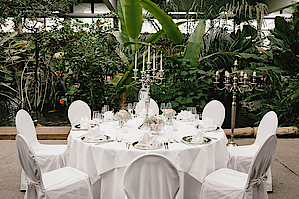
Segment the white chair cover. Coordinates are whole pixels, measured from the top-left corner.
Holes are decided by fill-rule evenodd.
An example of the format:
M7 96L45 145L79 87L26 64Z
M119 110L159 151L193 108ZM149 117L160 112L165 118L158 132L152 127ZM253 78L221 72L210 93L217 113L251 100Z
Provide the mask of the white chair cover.
M259 125L255 142L251 145L242 146L230 147L227 148L229 153L230 157L228 164L228 168L230 168L241 172L248 173L251 162L256 153L258 149L265 141L270 135L276 134L278 123L278 121L276 113L272 111L270 111L264 115ZM267 173L267 189L268 191L272 191L272 182L271 169L269 169Z
M151 98L150 99L150 105L149 109L150 109L152 114L155 115L159 115L159 108L156 102ZM136 105L135 112L137 115L142 112L145 107L145 102L142 100L140 100Z
M138 157L130 163L127 167L124 172L124 181L123 183L125 192L128 199L138 199L142 198L155 199L170 199L175 198L180 186L180 180L178 172L174 165L165 157L160 154L146 154L142 156Z
M79 199L83 198L92 199L92 194L89 180L88 175L74 168L70 167L66 167L48 172L42 173L40 166L36 158L36 155L34 151L27 141L27 139L22 134L18 134L16 137L17 150L20 162L21 165L26 174L27 180L27 185L26 190L25 199L66 199Z
M37 139L35 126L34 125L30 115L24 110L19 110L16 116L16 125L17 133L20 134L24 135L28 141L28 143L33 149L36 154L36 158L40 165L43 172L46 172L63 167L67 164L67 145L48 145L40 144ZM25 190L26 187L26 183L24 171L22 171L21 180L21 190Z
M81 118L85 118L86 117L89 119L91 119L91 110L87 103L81 100L77 100L73 102L72 103L69 107L68 112L68 118L72 126L73 127L81 122Z
M215 124L220 127L221 127L224 121L225 117L225 108L221 102L217 100L213 100L206 104L206 105L203 110L202 115L202 119L209 118L213 119L214 123Z
M266 172L270 166L274 155L277 143L276 135L270 135L263 145L259 147L258 151L254 157L249 170L248 174L230 169L224 168L218 170L208 175L204 180L201 191L201 199L264 199L268 198L266 187L264 186L266 178Z

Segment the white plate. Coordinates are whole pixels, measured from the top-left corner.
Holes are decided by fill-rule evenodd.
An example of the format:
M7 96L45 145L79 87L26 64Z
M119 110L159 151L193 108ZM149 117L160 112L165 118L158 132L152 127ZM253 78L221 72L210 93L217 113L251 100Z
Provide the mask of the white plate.
M132 145L134 148L142 150L152 150L159 149L163 147L163 144L160 142L156 144L147 146L143 145L139 145L138 142L138 141L134 142L133 141Z
M93 140L92 141L89 137L83 136L80 138L83 142L90 143L97 143L106 142L112 139L109 137L111 136L106 135L98 137Z
M212 141L211 140L211 139L207 137L203 137L203 142L196 142L192 141L192 136L185 136L180 140L183 142L188 144L192 144L199 145L206 144Z

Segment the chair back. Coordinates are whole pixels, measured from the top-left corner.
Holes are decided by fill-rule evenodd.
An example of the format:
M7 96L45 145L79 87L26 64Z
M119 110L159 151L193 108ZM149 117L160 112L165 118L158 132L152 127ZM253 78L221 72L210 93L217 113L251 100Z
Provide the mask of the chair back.
M42 180L42 175L40 166L35 157L36 157L34 150L33 150L25 136L21 134L17 134L16 137L16 141L17 151L19 159L21 166L25 173L28 179L27 184L27 196L31 196L30 198L33 196L31 194L35 195L36 191L34 190L38 187L42 189L44 186Z
M16 117L16 129L18 134L21 134L25 136L28 141L29 144L33 147L38 144L39 144L38 139L37 141L36 130L34 124L31 117L28 112L22 109L18 111Z
M155 101L155 99L154 101L151 97L150 100L150 105L149 110L150 108L152 112L150 112L154 115L159 115L159 107ZM137 114L141 113L145 107L145 102L144 100L140 100L136 105L135 112Z
M123 181L124 189L128 199L152 198L159 199L170 199L175 198L180 186L180 180L178 172L175 166L164 156L157 154L150 153L142 156L138 157L130 163L124 172L124 183Z
M206 104L206 105L203 110L202 115L202 119L209 118L213 119L214 124L215 124L220 127L221 127L224 121L225 115L225 108L221 102L217 100L213 100Z
M276 114L274 111L270 111L264 115L258 127L255 143L256 144L259 146L261 146L266 140L269 136L273 134L275 135L277 130L278 123L278 119Z
M277 139L276 135L270 135L265 141L259 148L251 163L248 175L247 183L246 185L247 189L251 187L253 191L253 197L251 198L263 198L267 193L266 186L264 185L266 180L266 173L270 166L274 155L277 144Z
M91 110L87 103L81 100L77 100L73 102L72 103L69 107L68 112L68 118L70 122L72 127L73 127L81 122L81 118L85 118L86 117L89 119L91 119Z

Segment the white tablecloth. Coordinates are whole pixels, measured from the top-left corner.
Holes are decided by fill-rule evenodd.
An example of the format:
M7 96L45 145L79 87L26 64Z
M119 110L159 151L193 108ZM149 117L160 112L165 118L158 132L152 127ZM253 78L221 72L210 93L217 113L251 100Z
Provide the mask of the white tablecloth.
M227 139L222 129L208 132L204 136L215 138L210 143L196 146L198 147L191 146L181 143L174 143L169 145L169 151L164 148L153 150L139 150L131 146L130 149L127 149L124 142L113 142L98 144L83 142L79 137L88 131L78 131L72 130L68 138L69 160L69 165L89 174L93 187L94 198L104 198L115 199L125 198L122 184L123 182L123 171L128 164L137 157L146 153L158 153L164 155L176 166L179 171L181 180L181 187L177 198L198 198L201 184L205 176L214 171L220 168L226 167L229 156L226 147ZM124 133L124 138L132 142L140 140L145 131L136 128L142 123L143 119L135 119L128 122L128 133ZM180 122L176 121L174 125L178 128L175 132L176 140L180 140L184 136L195 134L194 127L187 122ZM108 122L101 125L101 130L103 131L113 139L115 139L115 129L112 122ZM158 136L159 141L167 140L168 136L162 131Z

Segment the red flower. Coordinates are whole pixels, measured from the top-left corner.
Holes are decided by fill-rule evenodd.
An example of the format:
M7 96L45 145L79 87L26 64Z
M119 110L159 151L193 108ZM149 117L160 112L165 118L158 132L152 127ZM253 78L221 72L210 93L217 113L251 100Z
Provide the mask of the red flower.
M63 105L65 101L64 99L60 99L60 104L62 104Z
M61 76L61 72L59 71L57 71L57 75L60 76Z

